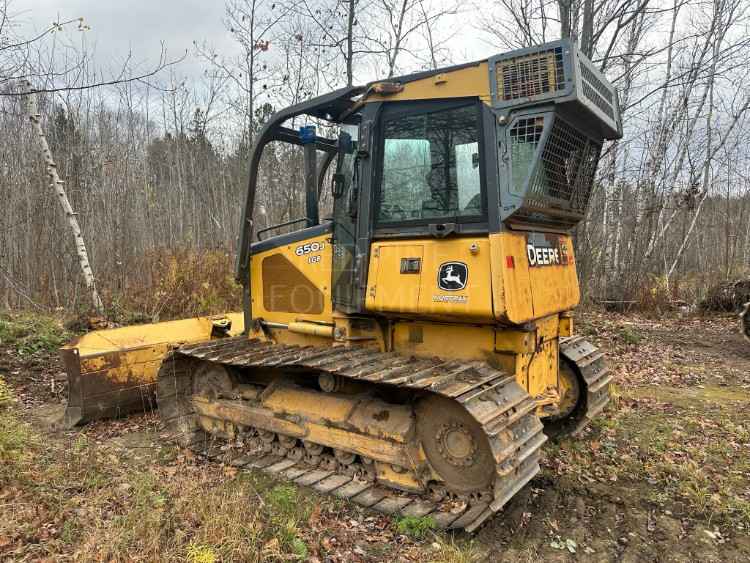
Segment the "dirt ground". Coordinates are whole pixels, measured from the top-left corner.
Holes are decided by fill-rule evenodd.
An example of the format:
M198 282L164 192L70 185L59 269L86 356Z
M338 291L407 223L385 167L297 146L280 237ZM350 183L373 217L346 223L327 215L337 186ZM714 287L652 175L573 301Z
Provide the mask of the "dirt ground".
M392 561L750 561L750 344L738 334L736 318L728 316L649 319L641 316L588 313L579 315L578 329L606 350L615 381L612 405L581 437L547 443L542 472L493 519L473 536L422 530L260 475L204 462L160 442L157 416L153 413L117 421L97 422L71 432L54 428L64 394L64 373L50 346L21 345L8 336L0 345L0 377L6 381L5 404L0 386L0 560L184 560L202 562L235 560Z

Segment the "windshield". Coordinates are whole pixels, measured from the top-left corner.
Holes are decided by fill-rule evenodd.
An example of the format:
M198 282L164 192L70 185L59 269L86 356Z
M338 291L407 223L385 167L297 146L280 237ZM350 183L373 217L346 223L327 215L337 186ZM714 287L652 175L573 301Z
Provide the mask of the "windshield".
M461 217L477 217L483 214L480 171L478 111L475 105L461 107L413 115L400 115L385 119L384 130L383 173L377 217L379 223L442 219L455 220Z

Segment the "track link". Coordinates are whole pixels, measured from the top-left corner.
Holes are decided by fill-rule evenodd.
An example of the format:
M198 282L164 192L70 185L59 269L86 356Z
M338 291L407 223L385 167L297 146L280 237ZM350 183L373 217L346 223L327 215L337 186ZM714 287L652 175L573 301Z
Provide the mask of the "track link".
M575 366L582 377L586 395L582 408L576 415L571 433L578 433L589 424L593 418L605 408L610 399L609 386L612 379L612 375L604 360L605 354L594 345L581 336L560 339L560 354Z
M474 418L488 439L495 465L494 482L487 492L462 496L448 495L449 502L387 488L367 477L369 472L331 462L311 465L308 457L301 459L298 452L268 451L260 454L246 451L231 460L237 466L248 465L384 513L417 516L431 515L439 528L460 528L472 533L539 472L539 450L546 439L541 422L535 413L536 403L511 376L480 361L469 362L407 357L368 348L329 347L325 348L278 345L242 336L180 347L166 358L159 373L157 388L160 413L172 438L181 445L206 453L210 457L225 455L229 449L201 429L192 410L190 395L192 391L191 374L197 360L239 368L271 368L287 371L311 371L362 382L391 386L444 397L456 402Z

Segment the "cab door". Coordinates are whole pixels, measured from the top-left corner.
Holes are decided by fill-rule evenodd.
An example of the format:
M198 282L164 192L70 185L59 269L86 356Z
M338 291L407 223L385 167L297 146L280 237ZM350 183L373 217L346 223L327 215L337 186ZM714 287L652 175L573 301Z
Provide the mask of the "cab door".
M332 300L335 309L346 313L355 312L357 308L356 277L356 223L358 199L355 169L357 165L356 142L349 132L343 131L339 138L339 153L333 187L334 204L333 209L334 224L333 231Z

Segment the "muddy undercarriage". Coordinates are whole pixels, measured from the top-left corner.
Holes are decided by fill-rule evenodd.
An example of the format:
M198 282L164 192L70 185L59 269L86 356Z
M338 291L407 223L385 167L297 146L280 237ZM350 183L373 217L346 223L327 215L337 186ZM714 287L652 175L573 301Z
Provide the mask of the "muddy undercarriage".
M382 512L416 516L430 515L440 528L476 529L539 472L539 450L547 438L534 401L512 376L483 362L409 358L368 348L345 349L285 346L239 337L183 347L169 355L160 368L157 390L160 415L173 441L207 455L230 454L234 465L249 465ZM608 375L585 341L575 343L582 366L597 366L597 389L604 388L604 395L588 396L584 403L595 407L578 413L577 428L606 404Z

